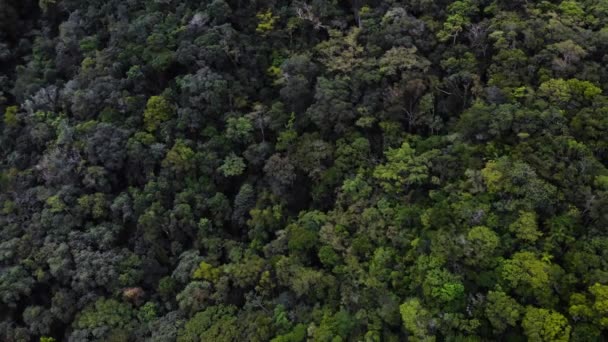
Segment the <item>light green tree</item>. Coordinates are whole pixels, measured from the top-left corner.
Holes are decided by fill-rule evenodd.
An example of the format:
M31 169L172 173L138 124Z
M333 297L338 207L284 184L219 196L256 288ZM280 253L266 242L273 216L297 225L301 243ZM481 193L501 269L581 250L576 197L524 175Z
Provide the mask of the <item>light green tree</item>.
M164 167L170 167L179 172L186 172L192 170L195 166L194 162L195 152L188 146L184 140L178 139L175 143L173 147L168 151L166 156L162 163Z
M465 250L467 256L466 263L472 265L483 265L491 262L491 259L495 250L498 246L500 242L498 235L494 231L487 227L483 226L477 226L470 229L467 235L467 240L468 244Z
M244 160L240 157L233 153L229 154L224 160L222 165L218 169L224 176L228 177L241 175L244 171L246 167Z
M571 328L566 318L560 313L547 309L528 306L522 322L522 326L529 342L565 342L569 341Z
M417 48L415 47L408 48L402 47L394 47L386 52L380 59L380 72L386 75L395 75L404 70L417 69L423 72L427 70L431 63L427 60L417 54Z
M535 242L542 236L542 232L538 230L537 219L535 212L520 211L519 216L516 221L509 225L509 230L514 233L517 238L529 242Z
M373 173L374 178L378 179L382 187L389 192L399 192L407 190L408 186L422 184L426 182L430 179L429 170L431 163L430 159L437 152L433 150L422 155L416 156L415 151L406 141L398 148L391 148L385 152L387 163L377 166Z
M17 116L18 108L17 106L10 106L5 109L4 118L4 124L9 127L13 127L17 125L18 124L18 120Z
M253 125L250 119L246 117L232 117L227 119L226 136L230 139L236 142L248 143L251 139L251 135L253 131Z
M422 306L419 299L413 298L400 305L400 313L405 328L411 335L409 340L423 342L431 342L435 341L435 337L431 333L430 329L433 319L430 312Z
M256 17L258 20L258 24L256 28L256 32L263 34L265 34L273 30L274 30L276 21L279 17L274 15L270 9L268 9L265 11L257 12Z
M448 11L448 16L445 22L444 22L442 30L438 32L437 36L439 40L444 42L451 39L454 44L458 36L471 22L469 18L479 10L472 0L463 0L461 1L456 1L449 5L447 9Z
M144 112L144 125L146 129L150 132L154 132L162 123L170 119L174 114L175 109L164 96L151 96L147 102L146 108Z
M500 268L500 276L506 286L512 289L521 296L535 298L540 301L544 302L552 297L552 272L550 263L540 259L532 252L525 251L515 253L511 259L505 260Z
M570 296L570 305L568 310L571 316L576 320L581 320L595 323L604 329L608 327L608 286L597 283L589 287L590 296L581 293L575 293Z
M509 326L515 327L523 313L524 309L517 301L509 296L505 293L499 290L495 291L490 291L487 296L485 311L486 317L490 322L497 333L502 333Z

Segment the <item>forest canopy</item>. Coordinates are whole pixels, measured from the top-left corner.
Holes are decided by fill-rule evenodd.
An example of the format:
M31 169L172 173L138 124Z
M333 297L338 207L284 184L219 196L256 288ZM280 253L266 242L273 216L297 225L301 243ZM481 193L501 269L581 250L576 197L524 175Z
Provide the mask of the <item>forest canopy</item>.
M101 341L275 341L602 341L608 338L608 92L608 2L604 0L439 0L259 0L0 0L0 341L72 342Z

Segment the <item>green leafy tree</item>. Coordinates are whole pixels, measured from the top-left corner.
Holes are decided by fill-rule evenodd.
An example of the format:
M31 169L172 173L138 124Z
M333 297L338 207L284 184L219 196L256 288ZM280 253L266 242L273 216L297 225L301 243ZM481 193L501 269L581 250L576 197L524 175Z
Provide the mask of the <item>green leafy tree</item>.
M169 167L179 173L185 173L194 169L196 165L195 160L195 153L188 145L184 140L178 138L173 146L167 153L165 158L162 163L162 166Z
M526 335L530 341L569 341L570 337L571 328L567 320L564 316L557 312L550 310L528 306L522 321L522 326Z
M596 324L603 329L608 326L608 286L596 283L588 288L591 296L580 293L575 293L570 296L570 306L568 310L571 316L576 320L582 320L595 323Z
M153 96L148 99L144 113L144 126L148 132L152 132L156 131L162 123L172 118L174 115L175 110L171 103L163 96Z
M533 252L517 252L511 258L504 261L500 268L500 275L506 285L520 295L526 297L535 297L543 302L547 299L551 297L552 272L551 265L547 262L538 258Z
M10 106L5 109L4 116L4 124L9 127L15 127L18 123L19 121L17 117L18 107L16 106Z
M224 160L222 164L217 170L222 173L225 177L237 176L242 174L246 170L246 165L243 159L232 152L231 154L227 156Z
M415 69L424 72L427 70L430 65L429 61L417 55L417 50L415 47L409 48L397 47L399 48L393 48L387 51L379 61L380 67L380 72L389 76L395 75L404 70Z
M469 244L465 251L466 258L465 263L473 265L491 265L493 256L499 246L500 240L497 234L487 227L481 226L477 226L470 229L467 235L467 240Z
M86 331L95 337L101 339L129 333L135 325L135 313L130 305L111 299L100 298L100 299L84 308L74 321L73 328ZM103 333L109 330L109 332ZM98 335L100 333L103 335Z
M385 152L387 163L376 167L373 174L380 182L382 186L386 191L399 193L407 190L411 185L420 185L426 183L429 179L429 168L431 164L430 158L434 152L416 156L415 151L406 141L398 148L392 148Z
M538 230L537 223L537 218L535 212L526 212L520 211L519 216L516 221L509 225L509 230L515 234L517 238L529 242L535 242L543 235L541 231Z
M429 311L425 309L417 298L406 300L400 307L401 318L406 329L411 335L412 340L417 341L435 341L435 339L430 328L433 323L433 319Z
M473 1L467 0L462 1L456 1L450 4L447 8L448 15L443 25L442 30L438 32L437 36L440 41L446 41L451 39L454 44L458 36L471 22L469 18L479 10Z
M520 319L524 312L524 308L514 299L502 291L489 291L487 297L487 303L485 309L485 315L492 325L496 332L501 333L510 326L515 327Z
M228 306L221 305L217 306L211 306L202 311L197 313L193 318L188 321L178 334L177 341L205 341L211 339L218 341L230 341L234 338L238 338L238 333L236 329L237 325L236 317L232 316L237 312L233 306ZM222 329L226 329L222 335L221 331Z
M257 12L256 17L258 20L258 24L256 28L257 32L264 34L274 29L275 23L279 17L274 15L270 9L265 10L267 11Z
M232 117L227 120L226 136L230 139L236 142L246 143L250 141L252 137L251 135L254 128L251 120L246 117L240 117L236 118Z

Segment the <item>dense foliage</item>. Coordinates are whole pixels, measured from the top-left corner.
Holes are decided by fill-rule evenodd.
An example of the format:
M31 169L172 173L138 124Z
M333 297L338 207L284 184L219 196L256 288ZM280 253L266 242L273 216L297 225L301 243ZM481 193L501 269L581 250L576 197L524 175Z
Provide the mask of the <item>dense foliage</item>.
M600 341L608 335L608 96L608 6L607 0L522 1L518 0L365 0L253 1L231 0L0 0L0 341L7 341L416 341Z

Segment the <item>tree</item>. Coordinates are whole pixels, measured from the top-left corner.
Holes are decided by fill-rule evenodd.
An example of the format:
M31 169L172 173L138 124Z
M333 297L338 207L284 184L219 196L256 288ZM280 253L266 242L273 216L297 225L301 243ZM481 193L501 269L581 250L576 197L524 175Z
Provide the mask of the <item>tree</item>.
M238 327L235 315L236 308L232 306L218 305L220 306L211 306L198 313L190 320L189 320L178 333L177 341L204 341L208 340L225 341L229 341L238 338L238 331L234 328Z
M337 30L329 30L330 39L320 44L317 48L322 55L322 61L330 71L343 73L350 72L364 65L365 61L363 57L364 51L364 47L358 44L358 38L361 32L360 28L353 28L346 34Z
M350 80L345 77L339 77L331 79L323 77L318 77L316 85L314 98L315 102L307 109L306 115L317 127L321 132L326 133L332 132L339 133L343 133L352 123L356 114L350 99Z
M298 138L296 149L292 154L294 163L299 166L299 168L306 172L311 179L316 180L320 180L326 168L327 161L331 159L333 152L333 146L320 138L317 135L305 134Z
M244 183L241 187L234 200L232 216L232 222L238 226L244 226L248 219L249 213L251 209L255 206L256 199L255 190L253 186L248 183Z
M485 314L497 333L501 333L510 326L515 327L520 319L524 312L524 308L514 299L502 291L489 291L487 297L487 303L485 309Z
M560 3L559 8L560 11L564 17L573 22L578 24L583 22L585 17L585 11L581 8L580 4L575 1L566 0Z
M473 1L466 0L464 1L456 1L452 3L447 7L448 15L443 25L443 29L438 32L437 36L440 41L446 41L452 39L454 45L458 36L470 22L470 17L476 13L478 9Z
M435 338L432 334L431 326L435 323L429 311L425 309L417 298L412 298L403 303L400 307L400 311L404 326L412 336L413 341L435 341Z
M296 178L295 169L288 157L282 157L278 154L273 154L266 162L264 168L265 176L270 186L272 191L275 195L280 196L292 185Z
M323 213L315 211L303 212L296 223L290 225L286 228L289 236L288 247L290 251L295 254L304 254L308 251L312 250L316 250L319 240L318 232L326 220L326 217Z
M400 148L390 148L385 153L388 163L377 166L374 171L374 177L378 179L383 188L387 191L396 193L407 192L410 186L425 184L429 179L429 167L432 165L430 160L435 150L419 156L415 156L415 150L411 148L407 142L403 142Z
M500 158L502 159L487 162L485 167L480 171L489 194L508 194L514 198L509 203L505 203L505 208L525 210L542 209L547 209L547 204L551 202L551 198L555 198L556 188L550 184L539 178L535 170L528 164L518 161L513 161L506 157Z
M246 168L246 164L242 158L233 153L229 154L224 160L222 165L217 170L222 173L225 177L237 176L242 174Z
M281 73L279 78L276 82L281 85L280 94L288 108L299 113L303 112L309 106L312 99L314 81L318 68L311 58L308 54L298 54L288 58L281 64L280 69Z
M190 317L204 308L211 302L212 286L208 281L192 281L186 285L186 286L176 297L180 310Z
M458 277L444 269L431 269L426 274L422 286L423 294L431 303L435 303L443 307L448 311L457 310L462 303L464 296L465 288L461 281Z
M532 252L525 252L521 251L514 254L511 258L504 261L501 266L500 276L508 287L513 290L519 295L525 297L534 297L541 302L545 302L551 298L552 271L551 266L548 262L537 258Z
M226 134L228 138L236 142L243 143L247 143L251 140L252 136L251 135L254 128L252 123L250 119L246 117L232 117L227 119L227 123Z
M602 329L608 326L608 286L597 283L589 287L590 296L581 293L574 293L570 298L570 306L568 310L571 316L577 321L581 320L594 323Z
M256 32L263 34L265 34L270 31L274 29L275 22L278 17L273 15L272 11L269 9L264 12L258 12L256 15L257 19L259 20L258 24L256 28Z
M500 240L497 234L489 228L482 226L477 226L470 229L467 235L467 240L469 244L465 250L466 260L465 258L465 263L472 265L476 265L483 266L492 264L492 258L499 246Z
M35 281L22 266L14 266L5 270L0 276L0 299L2 302L10 307L14 307L21 296L30 294Z
M153 342L160 342L168 340L176 340L178 336L178 330L181 329L184 323L184 319L178 311L171 311L163 316L149 323L148 333L146 337Z
M188 146L187 142L181 139L178 139L173 146L167 153L165 158L162 163L163 166L170 168L178 173L188 173L196 168L195 152Z
M37 335L45 335L50 333L53 320L52 314L49 310L44 308L40 306L29 306L24 310L23 315L24 322L27 324L31 333Z
M567 320L564 316L557 312L550 310L528 306L522 321L522 326L526 335L530 341L569 341L571 328Z
M537 218L535 212L528 212L520 211L519 216L516 221L509 225L509 230L515 234L517 238L526 241L534 243L537 240L544 234L538 230L537 223Z
M147 131L152 132L156 131L161 124L173 117L175 112L174 108L166 98L162 96L153 96L148 99L144 113L144 125Z
M554 50L558 55L553 59L552 63L553 67L556 71L563 72L568 72L572 69L572 65L577 63L583 58L587 55L587 51L573 41L569 39L552 45L550 49Z
M582 104L594 98L603 92L602 90L589 81L583 81L576 79L570 79L566 80L559 78L561 79L551 79L541 84L538 90L538 94L542 97L547 98L550 102L562 105L569 103L569 106L575 106L578 104Z
M89 304L77 317L73 325L75 331L71 334L75 339L80 337L87 338L92 337L96 339L100 339L111 338L120 335L127 335L134 326L134 313L131 306L127 304L119 302L113 299L100 298L94 303Z
M110 170L118 170L122 169L126 155L125 151L125 147L127 140L127 131L113 126L112 124L100 123L95 126L87 140L86 153L87 151L87 159L94 164L100 164Z
M347 311L341 310L332 315L328 310L324 311L322 319L318 326L314 326L312 336L315 341L333 341L337 338L343 340L347 340L355 323L354 317L351 316Z
M180 93L179 101L181 106L188 107L198 111L204 114L204 118L212 119L213 115L217 113L229 112L226 99L229 94L229 83L223 76L207 66L203 66L193 74L188 74L179 78L176 80ZM221 50L222 55L226 54L225 50ZM223 49L228 48L224 46Z
M608 318L605 316L608 316L608 286L596 283L590 287L589 290L594 297L594 301L593 308L597 313L596 317L600 316L599 320L600 326L604 327L608 326Z
M410 48L398 47L394 47L386 52L379 61L381 73L389 76L393 76L405 70L416 69L422 72L426 72L430 65L429 61L417 55L417 48L415 47Z
M17 116L18 108L17 106L10 106L5 109L5 110L3 119L4 123L7 127L13 127L17 125L19 121Z

